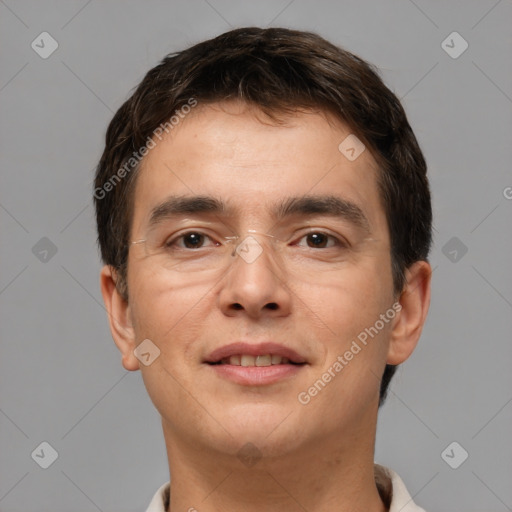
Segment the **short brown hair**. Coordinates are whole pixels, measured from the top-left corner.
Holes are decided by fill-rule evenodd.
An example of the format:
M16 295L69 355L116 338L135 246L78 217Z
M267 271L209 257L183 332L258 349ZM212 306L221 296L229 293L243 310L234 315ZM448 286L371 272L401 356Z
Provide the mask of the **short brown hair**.
M193 100L204 103L239 99L258 107L272 118L301 109L322 109L333 114L350 128L371 152L379 166L378 183L390 233L392 272L395 294L402 292L405 282L405 270L414 262L427 259L431 243L432 210L425 160L399 100L384 84L374 67L353 54L334 45L314 33L278 28L242 28L233 30L177 53L167 55L162 62L148 72L133 94L115 114L107 130L105 148L96 171L94 194L99 245L104 263L112 266L116 273L118 291L128 300L126 281L129 240L133 209L133 195L139 163L133 156L153 136L154 130ZM395 366L386 365L380 388L380 404L384 401Z

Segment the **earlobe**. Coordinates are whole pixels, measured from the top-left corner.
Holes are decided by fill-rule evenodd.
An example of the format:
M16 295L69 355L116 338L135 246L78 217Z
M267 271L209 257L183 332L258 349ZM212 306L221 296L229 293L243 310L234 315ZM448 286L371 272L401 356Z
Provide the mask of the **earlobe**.
M427 315L430 303L430 290L432 269L427 261L417 261L406 270L406 285L400 297L399 301L401 309L396 318L391 335L390 343L388 351L387 364L396 365L403 363L413 352L417 344L423 328Z
M111 333L115 343L121 353L123 367L127 370L134 371L140 368L138 359L134 356L135 342L135 335L130 315L130 308L128 303L121 295L116 287L116 274L114 269L110 265L105 265L102 269L100 275L100 285L101 291L107 312Z

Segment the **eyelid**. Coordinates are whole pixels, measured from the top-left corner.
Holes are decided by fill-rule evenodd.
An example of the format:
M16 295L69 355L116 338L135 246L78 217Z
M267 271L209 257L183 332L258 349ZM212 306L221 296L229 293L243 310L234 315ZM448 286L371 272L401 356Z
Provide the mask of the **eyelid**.
M347 248L352 246L347 239L338 233L334 233L328 229L322 228L307 228L307 231L300 234L294 234L292 242L293 243L300 241L303 238L311 234L322 234L327 236L335 240L337 246L347 247Z
M163 247L168 248L173 246L177 246L177 247L182 248L184 247L178 246L175 244L181 239L181 240L188 235L193 234L197 234L202 236L210 240L215 245L219 243L213 236L200 229L190 229L189 229L178 232L166 238L163 242Z
M248 230L248 234L263 235L278 242L283 242L286 244L296 244L303 238L311 234L321 234L326 236L335 241L335 245L345 247L351 246L347 239L338 233L333 233L330 229L322 228L307 227L296 231L288 238L288 241L277 236L258 232L255 230ZM244 239L242 235L221 236L217 236L210 233L208 229L200 228L185 228L167 237L162 244L165 247L170 247L177 244L175 243L189 234L199 234L211 241L214 245L235 243Z

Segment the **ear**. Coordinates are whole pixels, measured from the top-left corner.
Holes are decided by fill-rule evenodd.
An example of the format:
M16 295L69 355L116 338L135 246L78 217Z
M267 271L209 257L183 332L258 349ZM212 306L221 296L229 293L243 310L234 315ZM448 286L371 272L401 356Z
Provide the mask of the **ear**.
M417 261L406 270L406 284L401 294L399 301L401 308L397 315L396 320L391 335L386 364L395 365L403 363L413 352L419 340L427 315L430 303L430 290L432 269L427 261Z
M107 310L111 333L115 343L122 355L122 363L125 369L130 371L134 371L140 368L138 359L134 356L135 342L135 335L131 319L129 303L121 296L116 287L116 282L117 276L115 271L111 266L105 265L102 269L100 275L100 284L102 296Z

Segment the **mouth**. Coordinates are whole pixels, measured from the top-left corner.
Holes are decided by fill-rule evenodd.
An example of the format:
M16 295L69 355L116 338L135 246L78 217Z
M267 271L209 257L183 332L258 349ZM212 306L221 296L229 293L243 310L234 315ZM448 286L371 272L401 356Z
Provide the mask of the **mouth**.
M246 386L259 386L274 383L285 378L295 375L308 364L306 359L293 350L284 346L273 343L264 343L256 345L245 343L235 343L220 348L211 353L204 362L212 368L218 376Z
M299 363L291 361L287 358L274 354L269 354L254 356L245 354L243 355L235 355L224 358L218 362L210 363L208 364L216 365L227 364L235 366L250 367L265 367L277 365L291 364L294 365L301 365L306 363Z
M305 358L292 349L272 342L253 344L239 342L227 345L215 350L206 358L205 362L214 365L220 365L227 364L235 366L250 367L263 367L286 364L301 365L307 362Z

